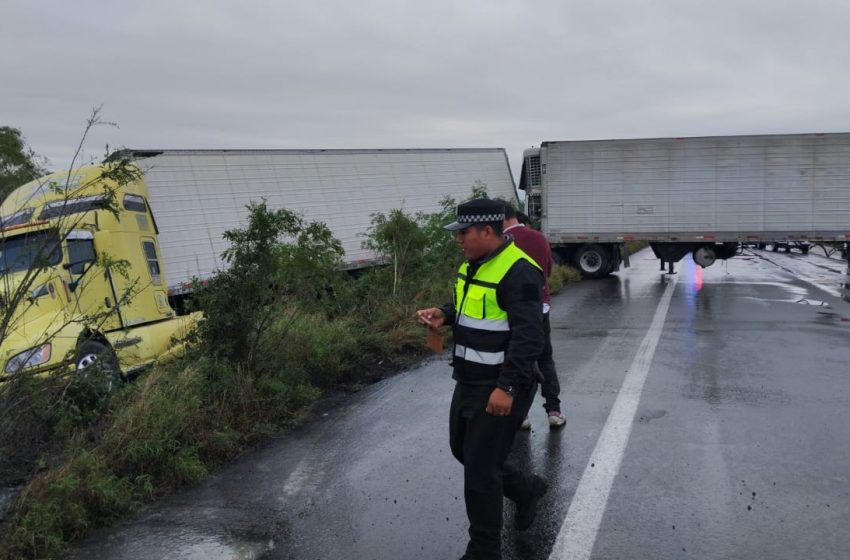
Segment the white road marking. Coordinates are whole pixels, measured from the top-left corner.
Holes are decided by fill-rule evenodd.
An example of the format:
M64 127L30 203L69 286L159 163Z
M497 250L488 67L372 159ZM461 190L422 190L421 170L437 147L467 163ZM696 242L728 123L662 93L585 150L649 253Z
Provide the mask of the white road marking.
M649 371L658 342L661 336L675 285L675 279L668 277L668 284L663 294L649 328L625 377L618 395L580 481L569 510L560 530L548 560L586 560L591 556L615 476L619 470L630 434L643 387Z

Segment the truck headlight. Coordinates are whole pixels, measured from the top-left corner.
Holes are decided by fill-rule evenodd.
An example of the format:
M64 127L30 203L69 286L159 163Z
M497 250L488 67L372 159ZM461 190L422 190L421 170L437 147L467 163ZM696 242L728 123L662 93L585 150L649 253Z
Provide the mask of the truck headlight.
M50 360L52 348L49 342L38 347L32 348L16 355L7 362L5 369L5 373L15 373L27 368L34 367L45 363Z

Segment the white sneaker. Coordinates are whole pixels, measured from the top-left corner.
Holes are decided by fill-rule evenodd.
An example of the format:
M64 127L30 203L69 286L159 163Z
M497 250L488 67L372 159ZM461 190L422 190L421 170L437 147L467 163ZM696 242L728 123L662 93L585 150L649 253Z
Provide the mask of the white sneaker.
M531 424L530 417L526 416L521 425L521 429L526 430L530 430L531 428Z
M559 411L553 410L548 412L548 419L550 428L556 428L564 426L567 422L565 416Z

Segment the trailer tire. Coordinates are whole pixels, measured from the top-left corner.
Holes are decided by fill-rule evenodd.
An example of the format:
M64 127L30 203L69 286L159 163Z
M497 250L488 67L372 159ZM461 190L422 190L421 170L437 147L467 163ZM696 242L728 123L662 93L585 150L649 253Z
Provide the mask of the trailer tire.
M98 375L103 381L107 393L115 389L122 380L119 363L112 349L100 342L93 340L88 340L81 345L77 352L75 363L77 374L85 376L91 374Z
M576 253L574 262L584 278L600 278L609 274L611 270L611 255L609 249L597 244L582 246Z
M713 265L717 258L717 255L714 248L710 246L704 245L694 250L692 255L694 262L703 268L706 268Z
M807 255L809 252L810 247L808 246L801 246L800 248L803 255Z

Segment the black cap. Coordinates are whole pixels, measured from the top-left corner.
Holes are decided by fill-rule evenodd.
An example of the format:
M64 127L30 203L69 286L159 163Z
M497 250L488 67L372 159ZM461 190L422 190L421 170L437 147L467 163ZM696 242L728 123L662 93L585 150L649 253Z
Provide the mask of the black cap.
M476 199L460 204L457 208L457 220L443 227L447 230L452 231L461 230L475 224L501 222L505 220L504 204L498 201L487 199Z

